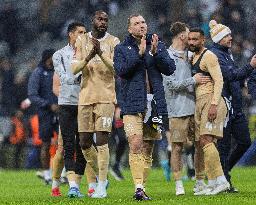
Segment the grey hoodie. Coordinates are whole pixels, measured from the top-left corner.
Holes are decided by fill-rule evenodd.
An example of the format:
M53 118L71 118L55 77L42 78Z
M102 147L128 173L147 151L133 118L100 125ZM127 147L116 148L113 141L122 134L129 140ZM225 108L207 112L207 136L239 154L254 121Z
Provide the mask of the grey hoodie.
M196 83L194 79L191 75L191 71L189 62L187 60L187 56L185 60L181 54L177 51L171 47L167 49L170 56L175 61L176 69L172 76L167 76L163 75L163 82L165 90L165 95L167 104L168 112L168 118L175 117L181 117L185 116L194 115L195 107L195 98L194 87L195 83Z

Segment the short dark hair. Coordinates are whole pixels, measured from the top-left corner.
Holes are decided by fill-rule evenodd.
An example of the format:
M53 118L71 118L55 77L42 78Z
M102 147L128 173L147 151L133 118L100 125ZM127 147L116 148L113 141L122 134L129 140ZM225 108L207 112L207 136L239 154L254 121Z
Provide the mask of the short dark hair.
M42 53L40 64L45 65L46 61L50 58L52 57L55 52L55 50L51 48L49 49L45 49Z
M86 25L81 22L73 22L68 25L67 33L72 32L74 32L75 31L77 27L86 27L84 26Z
M196 32L201 34L201 36L205 36L205 35L204 31L200 28L194 28L190 29L190 32Z
M133 17L143 16L140 14L133 14L129 16L127 20L127 22L128 28L130 26L131 20Z
M92 17L92 20L96 17L94 16L104 13L108 15L107 12L106 12L103 10L99 10L95 11Z
M188 27L185 23L180 22L176 22L172 24L170 28L170 30L172 37L174 37L183 32L185 32Z

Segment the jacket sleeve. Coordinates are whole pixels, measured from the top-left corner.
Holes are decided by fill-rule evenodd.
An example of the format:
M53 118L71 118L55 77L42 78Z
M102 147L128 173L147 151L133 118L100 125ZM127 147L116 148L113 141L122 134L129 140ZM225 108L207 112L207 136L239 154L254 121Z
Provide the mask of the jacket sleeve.
M249 77L247 84L248 88L249 95L250 93L252 97L255 101L256 99L256 70L254 71L253 71Z
M190 90L189 87L194 86L196 82L195 81L193 77L188 78L183 80L176 80L174 73L173 75L169 76L167 76L163 75L163 82L165 87L170 91L175 91L188 90L186 89Z
M134 52L131 48L130 50L132 51L126 53L122 50L122 46L118 45L115 47L114 56L114 68L116 72L116 74L122 78L126 79L131 77L136 71L140 67L139 65L145 61L142 60L144 59L140 57L139 53Z
M231 81L236 81L243 80L249 76L252 72L254 69L250 64L243 66L245 67L239 68L234 67L236 66L228 65L226 62L223 58L225 57L218 57L219 62L223 77L224 80Z
M35 69L31 75L29 79L28 86L28 96L32 103L33 104L34 104L40 108L45 108L50 105L48 100L45 99L41 97L40 96L39 92L40 88L40 71L39 73L38 69Z
M158 50L157 55L153 56L155 57L155 61L158 69L161 73L168 76L173 74L176 68L174 60L170 58L170 57L166 48L165 47L164 43L160 42L159 42L158 46Z
M69 73L68 69L71 69L67 67L63 67L65 66L63 61L61 59L62 57L60 53L55 53L53 56L53 63L55 71L58 75L60 78L60 83L62 84L66 84L73 85L77 77L79 77L80 74L81 76L81 72L80 72L75 75L70 71Z

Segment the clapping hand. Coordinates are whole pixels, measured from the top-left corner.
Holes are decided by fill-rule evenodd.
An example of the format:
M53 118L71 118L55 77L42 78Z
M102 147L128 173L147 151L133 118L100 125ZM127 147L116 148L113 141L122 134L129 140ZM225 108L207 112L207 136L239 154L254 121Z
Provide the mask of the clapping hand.
M141 39L141 41L139 47L139 55L142 56L144 55L146 48L146 36L144 35Z
M92 42L95 52L100 56L101 56L103 52L102 51L100 45L100 43L96 38L92 37Z
M152 36L151 45L151 52L154 56L157 52L158 44L159 39L157 34L153 34Z

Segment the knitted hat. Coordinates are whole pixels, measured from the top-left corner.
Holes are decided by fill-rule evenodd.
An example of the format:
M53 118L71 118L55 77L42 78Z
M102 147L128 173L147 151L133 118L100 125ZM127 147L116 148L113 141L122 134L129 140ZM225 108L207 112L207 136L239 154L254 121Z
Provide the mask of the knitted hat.
M210 34L213 41L213 42L217 43L223 38L229 34L231 34L231 30L226 26L222 24L218 24L215 20L211 20L209 23L210 30Z

